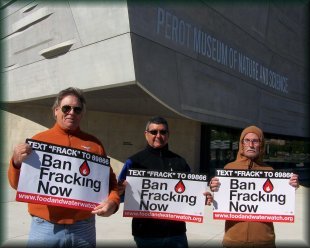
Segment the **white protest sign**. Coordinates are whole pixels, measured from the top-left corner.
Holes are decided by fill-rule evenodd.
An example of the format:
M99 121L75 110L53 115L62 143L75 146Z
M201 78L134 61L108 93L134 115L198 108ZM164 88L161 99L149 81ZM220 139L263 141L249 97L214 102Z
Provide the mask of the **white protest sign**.
M108 158L77 149L27 139L26 141L32 148L32 152L22 164L16 198L17 201L35 203L87 210L91 210L108 196L109 184L110 162Z
M125 192L125 198L123 216L125 217L148 218L174 220L178 221L195 222L202 223L203 221L205 202L205 197L203 194L207 188L207 176L200 174L194 174L178 172L164 171L138 170L128 170L126 180L128 183Z
M220 186L218 191L214 192L213 213L213 218L221 220L223 219L228 220L260 222L294 222L295 198L295 188L289 185L289 179L292 174L291 172L281 171L269 171L247 170L216 170L216 177L219 178Z

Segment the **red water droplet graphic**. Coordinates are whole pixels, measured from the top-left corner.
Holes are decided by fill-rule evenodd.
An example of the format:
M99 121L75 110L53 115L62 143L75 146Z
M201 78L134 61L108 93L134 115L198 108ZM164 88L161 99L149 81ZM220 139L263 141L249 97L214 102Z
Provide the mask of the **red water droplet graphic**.
M86 176L88 176L90 172L90 169L86 161L84 161L80 167L79 170L81 175Z
M181 180L176 184L174 190L175 188L175 192L179 193L183 193L185 190L185 186L182 180Z
M269 193L273 191L274 187L272 183L269 178L268 178L264 184L263 185L263 190L267 193Z

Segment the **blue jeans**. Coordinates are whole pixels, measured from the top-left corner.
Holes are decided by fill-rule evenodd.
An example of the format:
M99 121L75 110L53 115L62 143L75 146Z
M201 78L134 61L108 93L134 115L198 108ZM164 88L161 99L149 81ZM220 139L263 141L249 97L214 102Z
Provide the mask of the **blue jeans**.
M136 243L138 248L147 248L154 247L161 248L165 247L170 248L188 248L188 243L186 233L182 235L165 237L155 238L144 237L140 237L134 236L134 239Z
M32 247L49 247L47 248L56 247L78 247L82 248L87 247L96 247L96 235L95 220L95 216L83 221L78 221L73 224L57 224L49 222L39 217L33 216L31 225L27 247L31 248Z

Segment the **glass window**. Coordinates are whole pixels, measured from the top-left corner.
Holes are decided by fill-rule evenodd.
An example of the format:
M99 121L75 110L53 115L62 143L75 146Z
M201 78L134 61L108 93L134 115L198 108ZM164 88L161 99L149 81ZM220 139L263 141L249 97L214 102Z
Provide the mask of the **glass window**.
M219 169L224 167L228 163L235 160L237 155L238 150L239 134L237 130L231 129L225 129L217 127L212 127L210 130L210 150L209 173L214 176L215 173L215 169Z
M310 141L305 139L303 140L299 140L292 138L280 138L270 137L266 134L265 142L266 140L264 162L270 165L275 169L287 169L291 170L299 175L299 179L304 185L309 182L310 184L310 175Z

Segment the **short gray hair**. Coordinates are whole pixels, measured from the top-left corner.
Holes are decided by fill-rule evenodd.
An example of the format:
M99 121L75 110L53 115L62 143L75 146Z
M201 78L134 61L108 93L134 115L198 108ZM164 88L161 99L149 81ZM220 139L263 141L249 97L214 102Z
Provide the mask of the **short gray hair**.
M167 131L169 131L168 123L166 119L160 116L155 116L148 120L148 122L147 122L145 131L148 131L148 127L149 129L150 124L161 124L165 125Z
M73 95L77 97L80 103L83 110L85 110L86 106L86 101L84 97L83 92L81 89L73 87L69 87L69 88L63 90L59 92L56 98L52 107L53 112L60 104L63 99L64 98L69 95Z

